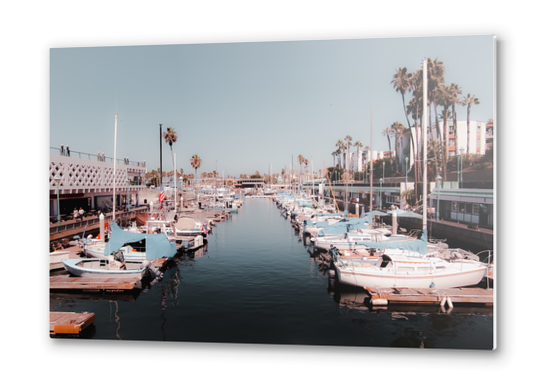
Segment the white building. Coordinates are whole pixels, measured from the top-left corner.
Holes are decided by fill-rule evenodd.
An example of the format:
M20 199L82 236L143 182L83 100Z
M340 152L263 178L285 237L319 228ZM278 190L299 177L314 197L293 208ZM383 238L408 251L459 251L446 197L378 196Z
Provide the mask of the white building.
M458 155L461 148L465 149L463 153L484 155L486 150L486 123L477 121L471 120L469 126L469 134L467 134L467 121L457 121L457 133L454 129L453 119L447 120L449 140L449 156L454 156ZM429 133L428 140L437 139L437 133L434 122ZM442 132L443 121L439 121L439 128L442 138L443 136ZM469 141L467 144L467 135Z

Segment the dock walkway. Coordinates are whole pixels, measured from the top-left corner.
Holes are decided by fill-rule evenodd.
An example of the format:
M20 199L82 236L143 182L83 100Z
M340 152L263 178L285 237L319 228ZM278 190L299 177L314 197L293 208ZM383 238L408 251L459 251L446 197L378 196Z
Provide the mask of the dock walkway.
M453 303L470 304L493 306L494 293L492 288L457 288L443 289L421 288L364 288L369 294L371 298L370 301L372 305L403 304L424 304L437 305L453 307Z
M93 324L96 318L95 314L86 312L81 313L69 312L50 312L50 337L69 336L77 336L88 327Z

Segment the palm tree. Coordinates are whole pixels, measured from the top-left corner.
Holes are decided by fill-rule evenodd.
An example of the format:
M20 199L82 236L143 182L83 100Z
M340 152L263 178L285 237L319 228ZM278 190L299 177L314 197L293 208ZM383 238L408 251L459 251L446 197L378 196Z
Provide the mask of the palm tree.
M393 133L393 130L391 128L387 127L382 132L383 135L387 137L388 142L389 146L389 151L391 156L391 144L390 135L394 134Z
M447 164L449 155L449 131L447 122L448 118L450 112L449 109L453 104L453 93L454 91L451 86L442 85L439 97L439 103L443 108L442 115L441 115L443 123L443 132L444 136L443 141L443 152L442 154L444 158L442 161L443 167L443 180L446 181L447 168Z
M463 106L467 105L467 154L469 154L470 131L470 111L471 105L477 105L481 103L475 95L471 96L469 92L459 103Z
M395 136L395 171L398 172L398 169L399 165L397 159L399 151L400 145L399 147L399 143L404 131L406 130L406 126L405 128L403 124L397 121L392 124L392 125L390 129L392 134ZM390 160L391 158L391 152L390 154Z
M338 140L336 144L337 148L338 147L337 151L339 156L338 157L339 161L338 162L339 167L341 167L341 156L340 156L343 152L343 150L347 147L343 144L345 143L341 140Z
M301 164L304 163L305 158L301 155L302 154L298 155L298 161L300 165L300 176L299 180L301 181Z
M357 149L356 148L357 154L356 152L357 156L356 158L357 160L357 166L359 163L359 152L361 147L362 149L363 145L360 141L356 141L354 144L354 145ZM359 174L360 170L359 167L357 167L357 171ZM359 175L358 176L359 178Z
M352 137L350 135L346 135L345 139L345 147L344 162L345 168L348 168L346 160L348 156L348 163L350 163L350 146L352 141ZM346 169L347 175L349 170L350 169Z
M168 127L166 132L163 133L164 140L165 140L167 144L169 144L171 152L172 158L172 162L173 166L175 166L174 162L174 158L172 150L172 146L177 140L177 135L174 129L170 127Z
M444 66L442 62L437 60L438 58L433 61L429 58L427 61L427 71L428 91L428 95L429 103L434 106L435 120L438 136L440 139L440 132L438 122L437 108L438 100L438 96L440 92L440 85L444 83ZM429 118L429 122L431 121Z
M391 84L393 84L394 89L401 94L405 115L409 129L411 126L408 118L408 114L406 108L405 100L404 96L406 91L410 91L412 88L412 82L411 84L412 74L407 72L407 68L405 67L401 68L401 66L394 75Z
M456 143L456 156L457 154L458 133L457 126L457 119L456 115L455 106L457 104L459 104L459 95L463 93L461 89L457 84L453 83L452 83L449 88L450 92L450 98L452 109L452 115L454 131Z
M195 169L195 179L197 183L197 170L201 165L201 158L196 154L194 154L191 158L190 162L191 166Z

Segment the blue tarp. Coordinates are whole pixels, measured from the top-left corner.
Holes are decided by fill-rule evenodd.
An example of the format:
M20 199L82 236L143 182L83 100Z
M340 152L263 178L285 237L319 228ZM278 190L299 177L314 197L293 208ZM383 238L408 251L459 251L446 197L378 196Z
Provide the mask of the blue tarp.
M422 237L418 240L389 241L381 242L357 242L356 245L362 245L368 248L381 249L402 249L417 252L421 254L427 254L427 245L428 239L426 230L423 230Z
M343 234L350 231L354 229L366 229L368 228L367 224L372 222L372 216L370 213L363 218L351 218L347 217L323 229L319 232L318 236L330 235Z
M146 259L157 259L163 257L173 257L177 252L176 243L170 241L165 234L152 234L136 233L123 230L114 222L110 225L112 230L109 242L106 243L104 255L108 255L118 250L123 246L128 243L136 242L142 240L146 240Z

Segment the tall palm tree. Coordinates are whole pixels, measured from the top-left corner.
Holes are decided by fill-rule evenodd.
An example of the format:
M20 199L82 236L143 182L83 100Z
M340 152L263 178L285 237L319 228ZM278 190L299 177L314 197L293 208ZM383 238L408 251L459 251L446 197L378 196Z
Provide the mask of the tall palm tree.
M405 115L409 129L411 126L408 118L408 114L406 109L405 98L405 92L412 90L412 84L411 82L412 78L412 74L407 72L407 67L400 67L394 75L391 84L393 84L394 89L401 94Z
M355 165L359 165L359 156L360 148L363 148L363 144L359 141L356 141L354 144L354 145L356 148L357 155L356 158L357 164ZM358 174L360 171L360 170L358 166L356 167Z
M443 122L443 132L444 136L443 141L443 147L442 156L444 157L442 161L443 167L443 180L446 181L447 168L447 164L449 155L449 140L448 117L450 113L449 109L453 104L453 95L454 91L451 86L442 85L441 90L439 96L439 103L443 108L441 117Z
M471 105L476 105L480 104L480 102L478 98L474 95L471 96L470 93L462 99L461 98L460 104L463 106L467 105L467 154L469 154L470 132L470 113Z
M387 137L388 142L389 146L389 151L391 155L391 144L390 135L394 134L393 133L392 129L388 127L382 131L382 134Z
M338 160L339 158L338 164L340 168L344 168L341 165L341 156L340 156L343 152L343 151L346 147L343 141L342 140L338 140L336 144L337 148L338 146L337 152L338 150Z
M350 168L347 164L347 156L348 158L348 165L350 162L350 146L352 141L352 137L350 135L346 135L344 141L345 139L345 145L344 162L345 168ZM350 169L346 169L347 175L349 170Z
M399 123L401 122L395 121L390 128L391 134L395 136L395 171L398 172L399 163L397 160L400 146L399 144L403 134L406 129L403 124ZM391 153L390 156L391 158Z
M190 162L191 166L195 169L195 179L197 183L197 170L201 165L201 158L196 154L194 154L191 158Z
M428 98L429 103L434 106L435 118L435 125L437 129L438 138L440 139L440 132L438 122L437 106L438 102L438 98L440 91L440 85L444 83L444 67L443 63L436 58L435 60L431 60L430 57L427 61L427 66Z
M302 154L298 155L298 161L300 165L300 176L299 180L301 181L301 164L304 163L305 158L301 155Z
M458 152L457 145L458 141L457 118L455 109L455 105L460 103L459 102L459 95L463 93L461 89L457 84L453 83L450 86L450 98L452 109L452 115L454 131L456 144L456 156Z
M172 157L172 161L173 167L175 166L174 162L174 158L172 150L172 146L177 140L177 135L174 129L170 127L168 127L166 132L163 132L163 137L167 144L169 144L171 152Z

